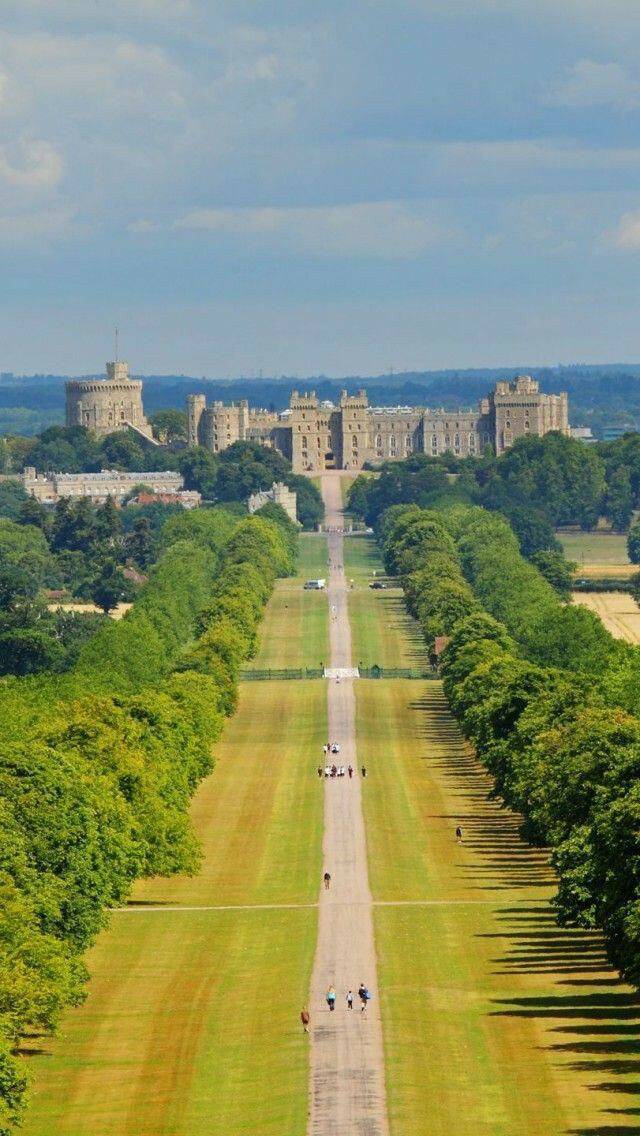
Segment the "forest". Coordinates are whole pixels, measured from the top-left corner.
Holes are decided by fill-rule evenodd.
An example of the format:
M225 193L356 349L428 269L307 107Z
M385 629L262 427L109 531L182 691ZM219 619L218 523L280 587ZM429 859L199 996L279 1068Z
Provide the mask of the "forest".
M379 405L422 405L449 409L476 404L499 379L512 379L516 373L527 373L538 379L548 393L569 392L571 425L590 425L598 437L605 426L640 428L640 365L616 364L541 367L524 364L512 367L415 371L331 378L323 374L302 378L286 375L266 377L210 378L181 375L143 375L145 408L149 414L184 404L187 394L204 392L210 402L217 399L226 402L247 398L252 406L282 410L287 406L292 389L314 389L321 399L337 400L342 389L354 393L364 386L372 403ZM15 376L6 372L0 376L0 433L38 434L47 423L62 423L64 419L64 381L70 376L50 375ZM99 376L72 376L86 378Z
M377 479L361 476L351 486L349 500L350 512L374 525L384 510L397 503L415 503L426 507L449 503L477 504L508 516L521 539L526 553L555 547L553 530L560 526L578 526L584 530L592 529L603 516L616 531L625 531L629 526L634 510L640 506L640 434L629 434L616 441L589 446L554 432L542 437L519 438L508 451L496 458L491 451L481 457L460 459L446 454L439 458L416 454L401 462L384 463Z
M158 533L157 556L129 614L118 623L107 619L81 647L64 675L51 669L30 677L6 679L0 684L0 1046L0 1133L6 1136L23 1114L27 1082L21 1050L55 1029L64 1009L82 1001L87 974L82 956L108 918L109 909L123 903L136 878L195 871L200 854L186 809L199 780L213 768L212 750L225 718L235 710L240 665L256 651L258 626L276 578L293 572L298 531L278 506L268 506L262 514L242 518L220 507L170 517ZM43 537L37 546L44 561L48 554ZM39 528L25 526L24 533L42 537Z

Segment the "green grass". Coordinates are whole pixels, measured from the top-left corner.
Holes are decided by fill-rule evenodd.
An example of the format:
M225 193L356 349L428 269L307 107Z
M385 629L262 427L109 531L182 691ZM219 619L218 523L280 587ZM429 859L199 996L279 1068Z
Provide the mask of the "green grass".
M540 1136L625 1134L637 1128L630 1114L617 1125L617 1112L633 1102L640 1049L635 1030L640 1004L607 966L598 936L556 926L549 903L554 885L545 853L522 844L516 818L489 797L491 784L459 735L438 683L362 680L356 684L359 755L369 768L364 794L370 878L374 899L428 901L428 906L380 907L374 911L391 1136ZM466 840L458 846L453 833L457 822L462 823Z
M577 562L579 572L582 565L603 566L629 565L626 543L626 536L618 534L596 533L586 532L581 533L557 534L565 552L567 558Z
M329 652L329 625L326 593L321 591L304 591L304 580L328 575L327 542L324 536L303 535L300 539L300 552L296 578L279 580L260 628L260 646L255 658L247 663L250 669L276 669L294 666L315 667L327 661Z
M237 714L227 727L217 751L217 769L198 790L191 813L203 847L203 866L194 878L157 879L138 885L133 899L142 907L115 914L89 956L92 980L86 1005L66 1016L58 1039L30 1042L39 1052L32 1058L32 1103L24 1129L25 1136L205 1136L305 1136L308 1088L308 1040L300 1029L298 1014L307 998L317 930L316 909L306 907L275 910L176 910L180 905L305 904L316 900L321 866L323 784L314 776L318 752L326 734L326 688L322 682L244 684ZM283 610L279 629L273 622L273 632L285 637L291 616ZM289 665L299 665L295 650L290 648Z
M376 571L378 576L384 575L384 569L374 538L368 536L347 538L344 543L345 571L348 582L354 580L348 599L352 638L352 657L356 663L365 666L378 665L384 667L418 667L428 664L418 627L406 612L400 588L373 590L368 586Z

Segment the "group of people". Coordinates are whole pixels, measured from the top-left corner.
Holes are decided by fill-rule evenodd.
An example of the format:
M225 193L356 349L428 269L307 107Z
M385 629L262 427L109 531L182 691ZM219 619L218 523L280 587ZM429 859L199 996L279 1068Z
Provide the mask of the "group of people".
M338 765L334 763L334 765L318 766L317 771L318 778L342 777L346 775L351 779L356 771L350 763L347 767ZM361 768L361 775L364 779L367 774L364 764Z
M332 743L328 742L323 747L323 753L326 758L330 754L336 755L340 753L340 747L339 743L335 742Z
M368 1003L371 999L371 993L362 981L357 991L357 996L360 1002L361 1009L361 1013L365 1013L367 1008ZM326 1001L330 1012L334 1012L337 999L337 994L333 984L327 989L326 996ZM308 1009L305 1005L302 1010L300 1016L304 1032L309 1033L310 1018L310 1014ZM346 992L345 999L347 1011L353 1011L355 998L352 990L350 989Z

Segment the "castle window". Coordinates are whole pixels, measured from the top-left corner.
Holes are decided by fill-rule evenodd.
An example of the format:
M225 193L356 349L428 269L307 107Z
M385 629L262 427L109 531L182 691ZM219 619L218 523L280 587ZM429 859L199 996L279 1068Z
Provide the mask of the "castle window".
M330 450L331 445L331 436L327 437L327 446Z
M451 436L447 434L445 437L444 442L445 440L445 445L449 446L451 441L450 437Z
M460 438L459 434L456 434L454 438L454 442L457 447L459 447L460 443Z

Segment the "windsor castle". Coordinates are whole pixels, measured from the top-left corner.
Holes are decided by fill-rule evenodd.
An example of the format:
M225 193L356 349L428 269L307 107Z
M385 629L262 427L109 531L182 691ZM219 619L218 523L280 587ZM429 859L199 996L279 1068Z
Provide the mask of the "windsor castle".
M437 456L449 451L462 457L480 455L489 444L500 455L518 438L530 435L541 436L553 430L569 435L567 394L549 395L540 392L538 381L522 374L513 381L498 381L492 393L481 400L476 411L370 406L364 389L351 396L343 390L338 405L318 399L314 392L302 394L292 391L289 408L281 413L250 409L246 399L228 406L218 401L207 407L204 394L187 396L188 445L201 445L217 453L241 439L274 447L290 460L295 473L314 473L328 469L361 469L365 463L400 460L415 452Z
M200 445L217 454L241 439L277 448L291 463L295 473L315 473L328 469L360 470L365 464L405 458L415 452L437 456L449 452L462 457L479 455L490 445L499 456L518 438L529 435L542 436L552 430L569 435L567 394L541 394L537 380L523 374L511 381L498 381L491 393L480 401L477 410L449 410L414 407L371 407L364 389L352 395L342 391L338 404L319 400L314 393L291 392L289 407L280 413L250 408L246 400L226 405L218 401L207 407L205 394L194 394L187 397L188 445ZM107 379L67 381L67 426L82 425L99 436L129 427L153 442L151 427L144 415L141 380L130 378L128 364L120 361L107 364Z

